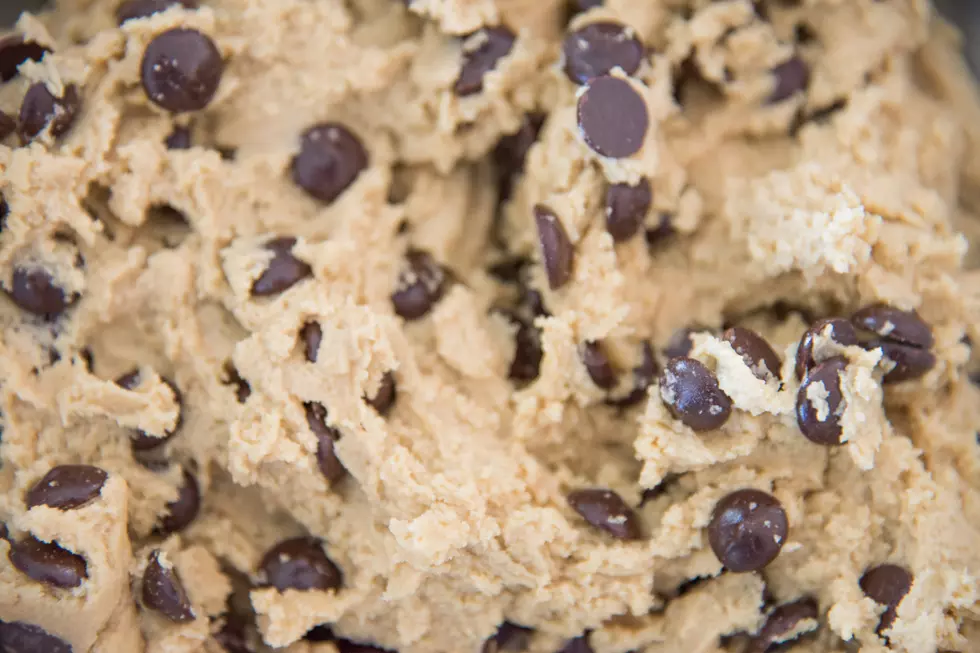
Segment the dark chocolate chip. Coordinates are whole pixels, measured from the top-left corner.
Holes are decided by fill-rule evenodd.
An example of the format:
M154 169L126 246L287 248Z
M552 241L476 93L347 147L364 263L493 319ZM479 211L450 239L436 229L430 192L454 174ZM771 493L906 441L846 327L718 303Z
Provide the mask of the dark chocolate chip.
M932 352L918 347L890 341L886 339L878 339L864 345L869 349L881 348L884 358L894 363L894 367L883 376L882 383L889 384L919 378L924 375L936 365L936 357Z
M13 272L12 285L10 296L16 305L22 309L50 320L55 318L62 314L75 298L66 294L49 272L39 267L26 268L22 267L16 267Z
M881 338L889 341L926 349L932 347L934 340L931 328L913 311L905 311L883 304L876 304L864 308L858 311L852 316L851 320L856 327L875 333Z
M130 20L148 17L157 13L164 11L170 7L181 6L188 9L193 9L197 8L197 3L193 0L126 0L117 8L116 13L117 23L120 25Z
M603 389L609 389L616 385L617 375L600 342L590 341L584 344L581 353L583 363L592 381L599 387Z
M518 327L515 336L515 353L510 365L508 375L509 379L519 382L529 382L534 380L538 377L543 353L541 341L541 332L531 321L522 319L517 315L507 311L506 316Z
M668 359L678 357L688 356L693 348L693 341L691 337L695 334L707 330L707 328L695 325L696 326L684 327L674 332L668 341L667 345L662 350L664 356Z
M301 281L312 276L312 268L305 262L293 256L291 251L296 242L294 237L278 237L266 243L264 248L274 253L266 269L252 284L251 292L253 296L267 296L279 294Z
M827 446L840 444L843 431L840 420L844 407L840 375L846 370L847 360L842 357L835 357L821 363L811 370L801 385L797 395L796 409L798 426L805 437L815 443ZM818 390L818 401L815 406L808 395L817 384L821 384L822 390Z
M188 127L176 125L165 140L166 147L171 150L184 150L189 149L192 145L192 134Z
M768 342L759 334L749 329L740 327L733 327L726 330L722 336L740 356L756 377L766 382L769 378L781 379L781 363L779 357Z
M487 270L489 274L501 283L523 285L526 281L526 274L530 263L527 259L519 257L513 257L501 261L490 266Z
M810 72L809 67L803 59L798 56L795 56L776 66L772 72L774 83L773 89L767 100L769 104L779 103L805 90L809 84Z
M183 423L183 407L182 394L174 382L163 377L162 382L171 390L174 400L178 412L176 422L173 428L163 434L163 437L157 437L143 430L136 430L131 437L131 444L134 450L143 451L160 447L172 438L180 429ZM131 389L126 384L135 381L136 385L140 384L138 370L133 378L131 372L115 382L124 388Z
M529 150L537 139L545 118L542 114L531 113L525 116L521 126L517 132L503 136L497 144L493 152L493 159L496 166L498 181L500 188L500 200L507 200L511 195L516 177L523 170L526 157Z
M226 361L223 368L224 374L224 378L222 382L226 385L234 386L236 399L240 403L245 403L251 394L251 389L250 385L240 374L231 361Z
M896 617L896 609L906 594L910 591L913 580L912 574L906 568L893 564L882 564L867 570L862 576L859 582L861 588L864 593L875 601L886 606L886 611L883 613L876 631L879 634L890 628Z
M273 587L282 592L288 589L305 590L315 589L320 590L336 589L342 585L342 573L325 553L320 540L310 537L298 537L281 542L268 551L261 560L260 569L266 585Z
M193 621L195 617L190 601L175 569L161 563L159 551L152 551L149 556L148 562L142 580L142 605L161 614L173 622L182 623Z
M590 524L602 530L619 539L627 539L632 540L641 538L642 534L639 519L635 513L618 494L608 489L596 488L573 491L569 493L567 499L570 506Z
M255 653L254 649L250 646L247 634L246 625L246 620L237 614L229 613L225 615L224 622L220 630L214 634L214 639L222 648L227 653Z
M399 276L396 291L390 296L395 312L406 320L413 320L421 318L428 314L434 305L443 295L446 283L446 274L440 265L426 252L411 250L406 255L407 269L403 270Z
M323 202L330 203L337 199L357 178L368 165L368 155L359 138L342 124L330 122L315 125L302 133L300 149L292 161L291 172L293 181L309 195Z
M672 237L678 233L673 225L673 216L668 213L661 213L659 216L657 226L646 229L645 234L645 239L648 246L651 250L659 248Z
M40 583L59 588L77 588L87 577L87 565L84 558L65 549L54 542L43 542L29 535L24 539L12 544L8 554L9 559L13 566L29 578Z
M321 624L309 630L304 636L303 639L307 641L322 642L334 641L336 638L328 624Z
M200 490L197 480L193 474L185 468L183 472L182 484L178 490L178 495L176 500L167 504L165 513L161 518L157 530L164 535L184 530L196 517L200 511L201 501Z
M836 344L843 346L851 346L859 344L856 331L849 321L839 318L832 318L820 320L812 325L804 334L797 350L795 371L798 380L802 380L809 370L817 364L823 361L826 357L816 358L813 351L814 340L817 335L829 336ZM829 326L829 332L825 333Z
M198 111L210 104L218 88L224 69L224 63L219 50L211 38L197 30L186 28L174 28L157 35L146 47L141 64L141 83L149 100L163 109L175 113Z
M706 431L719 428L729 419L732 408L732 400L721 390L716 375L699 361L689 357L677 357L669 360L660 376L660 396L665 405L673 416L695 431Z
M595 653L590 643L588 634L584 634L566 642L562 648L555 653Z
M85 366L86 371L92 373L94 369L94 356L91 349L87 347L83 347L79 352L79 357L83 362Z
M373 398L365 398L365 401L375 409L381 416L387 416L391 409L397 396L396 383L392 372L386 372L382 377L379 387Z
M642 178L639 183L634 185L623 183L612 184L607 188L605 196L605 208L606 228L615 242L623 242L632 238L640 229L652 202L652 193L649 181Z
M337 482L347 475L347 471L337 456L334 444L341 436L339 430L331 426L327 422L328 413L326 407L317 402L308 402L304 404L304 408L308 426L317 438L318 443L316 456L319 469L328 482L332 484Z
M301 329L299 334L301 339L304 344L305 356L308 362L316 363L322 338L322 330L318 322L307 322Z
M796 639L799 635L789 636L799 625L804 620L816 620L818 616L818 607L816 601L810 598L804 598L799 600L779 606L770 612L764 624L757 634L751 639L746 653L765 653L775 646Z
M135 369L122 375L115 380L115 384L127 390L135 390L140 385L141 381L140 374L138 369Z
M560 288L566 284L571 278L575 252L571 242L561 222L551 209L543 205L539 204L534 206L533 211L538 234L544 268L548 279L549 287L553 290Z
M462 97L478 93L483 90L484 75L496 67L499 60L509 54L515 42L515 35L507 28L498 26L485 28L473 35L468 36L466 40L474 46L471 50L464 48L463 59L459 75L454 85L454 91L456 95Z
M589 24L568 34L563 43L564 70L568 78L574 83L583 84L596 77L607 75L615 68L620 68L627 76L635 73L643 60L644 46L636 36L632 28L614 21L603 21Z
M589 147L601 156L613 158L623 158L631 156L641 150L649 125L648 111L643 97L625 80L610 76L603 76L592 79L580 94L577 105L577 122L582 138Z
M75 509L85 505L99 496L108 476L105 471L95 466L79 465L60 465L53 468L26 493L25 502L28 509L41 505L64 510Z
M16 130L17 124L16 120L2 111L0 111L0 141L5 139Z
M9 206L2 194L0 194L0 234L6 227L6 221L9 214Z
M534 630L508 622L502 622L498 628L497 632L484 642L481 653L516 653L524 651L528 648Z
M633 370L634 383L631 391L626 396L607 400L606 404L619 408L624 408L635 405L643 401L647 396L647 389L651 385L659 370L654 355L653 350L649 343L643 342L641 350L641 362Z
M718 560L731 572L748 572L762 569L775 559L785 543L789 527L785 512L777 498L755 489L742 489L727 495L716 504L708 528L709 543Z
M33 41L25 41L21 35L11 34L0 39L0 81L6 82L18 75L20 65L28 60L41 61L45 53L49 52L49 49Z
M66 133L74 123L80 104L80 99L77 88L70 84L64 86L62 97L55 97L43 82L38 82L30 86L24 97L20 108L18 130L22 142L26 144L36 137L50 124L50 135L56 139Z
M72 647L69 643L37 626L23 622L0 622L0 650L4 653L72 653Z

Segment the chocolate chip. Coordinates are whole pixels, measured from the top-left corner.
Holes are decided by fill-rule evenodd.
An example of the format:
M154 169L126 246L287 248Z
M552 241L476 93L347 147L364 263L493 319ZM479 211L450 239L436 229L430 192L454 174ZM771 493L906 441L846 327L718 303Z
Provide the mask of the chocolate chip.
M709 543L718 560L731 572L748 572L762 569L775 559L785 542L788 531L787 517L779 501L767 493L753 489L742 489L727 495L716 504L708 528Z
M695 431L706 431L720 428L729 418L732 408L732 400L721 390L716 375L700 362L689 357L677 357L669 360L660 376L660 395L665 405L673 416Z
M543 262L550 288L555 290L565 285L571 279L574 256L574 249L561 222L551 209L543 205L539 204L534 206L533 211L538 233Z
M108 477L105 471L97 467L89 465L60 465L53 468L26 493L25 502L28 509L41 505L64 510L77 509L98 497Z
M568 641L567 641L563 647L555 653L594 653L594 651L590 644L588 634L584 634Z
M315 589L320 590L337 589L342 583L342 573L324 552L320 540L310 537L298 537L281 542L268 551L263 557L260 564L260 571L267 585L274 587L281 593L288 589L305 590Z
M519 382L529 382L534 380L538 377L543 353L541 341L541 332L531 321L523 319L517 315L507 312L507 316L517 327L515 338L515 352L509 368L508 379Z
M176 500L166 504L165 512L161 518L157 529L160 534L169 534L184 530L195 519L199 512L201 503L200 489L197 480L192 473L184 468L183 473L183 481Z
M691 337L697 333L708 329L696 325L679 329L673 333L668 342L662 351L664 356L668 359L678 357L688 356L693 348L693 341Z
M473 50L464 46L463 61L459 75L454 85L454 91L456 95L462 97L478 93L483 90L483 82L485 74L494 69L500 59L509 54L515 42L515 35L507 28L498 26L485 28L474 34L467 37L467 44L472 44Z
M152 551L149 556L148 562L142 580L142 602L145 607L160 613L173 622L182 623L193 621L195 617L190 601L178 576L176 570L161 563L159 551Z
M859 584L864 593L878 603L887 606L881 618L876 631L878 634L890 628L896 617L896 609L906 594L910 591L913 580L912 574L906 569L900 566L892 564L883 564L868 569L861 577Z
M17 124L16 120L8 115L4 112L0 110L0 141L5 139L16 130Z
M795 56L776 66L772 71L774 82L774 87L767 101L770 104L779 103L806 89L808 85L810 76L810 68L800 56Z
M78 587L87 577L87 565L84 558L61 547L55 542L43 542L31 536L11 544L8 556L12 565L33 581L59 588L69 588Z
M589 523L619 539L638 539L642 537L639 519L635 513L618 494L608 489L594 488L573 491L569 493L567 498L569 505Z
M339 653L392 653L391 651L365 643L361 643L341 638L336 638L335 644Z
M25 41L21 35L11 34L0 39L0 81L6 82L18 75L20 65L28 60L41 61L45 53L49 52L49 49L33 41Z
M884 358L894 363L894 367L883 376L882 383L887 384L920 378L936 365L936 358L933 352L910 345L893 342L886 339L880 339L869 342L864 346L868 349L881 348Z
M605 0L569 0L569 4L571 5L571 9L576 13L580 13L596 7L603 6Z
M770 378L778 380L781 376L781 363L779 357L768 342L760 335L752 330L740 327L732 327L725 331L722 338L728 342L757 378L765 382Z
M589 341L583 345L582 354L582 360L591 379L597 386L603 389L609 389L616 385L617 379L617 375L603 349L601 343L593 341Z
M625 80L610 76L593 78L580 94L577 105L577 121L582 138L590 148L601 156L613 158L623 158L631 156L641 149L649 126L648 111L643 97Z
M375 409L381 416L387 416L395 401L397 395L395 379L391 372L386 372L382 377L378 390L373 398L365 398L365 401Z
M5 653L72 653L72 646L64 640L49 633L40 627L35 625L22 622L6 622L0 621L0 649Z
M562 48L564 63L564 70L568 78L574 83L583 84L596 77L607 75L615 68L619 68L627 75L632 75L640 66L644 53L644 47L630 27L614 21L603 21L589 24L568 34L564 40Z
M223 73L224 65L220 52L211 38L197 30L186 28L174 28L157 35L146 47L141 64L141 83L149 100L163 109L175 113L198 111L206 107L212 100L217 90Z
M333 122L316 124L304 132L301 138L300 150L292 161L291 172L293 181L311 196L323 202L330 203L337 199L357 178L368 165L368 155L359 138L343 125Z
M76 296L70 296L59 286L49 272L39 267L16 267L13 272L10 296L16 305L22 309L50 320L59 316L74 300Z
M659 370L654 355L652 347L644 341L641 351L641 362L633 370L634 383L633 388L625 397L609 399L606 404L619 408L625 408L639 403L647 397L647 388L651 385Z
M53 138L58 138L67 132L74 123L80 104L80 100L77 89L74 85L69 84L65 86L61 97L55 97L43 82L38 82L30 86L24 97L20 108L18 130L22 142L26 144L36 137L50 124L50 133Z
M856 327L872 332L886 340L925 349L932 347L934 340L931 328L913 311L905 311L883 304L876 304L864 308L858 311L852 316L851 320Z
M318 322L307 322L300 331L299 335L305 347L305 355L308 362L316 363L322 338L322 330Z
M751 639L746 653L765 653L775 646L798 638L800 634L789 636L793 631L798 628L800 623L806 620L816 620L818 616L818 607L816 602L808 597L782 605L770 612L764 624L757 634Z
M809 372L799 389L796 404L797 421L802 434L814 443L827 446L840 444L843 431L840 420L844 407L840 376L846 370L847 360L842 357L836 357L819 364ZM811 399L811 387L816 395L816 405Z
M188 127L176 125L165 140L166 147L171 150L184 150L189 149L192 145L192 134Z
M0 196L0 234L6 227L6 220L9 214L9 205L1 193Z
M623 242L632 238L639 230L650 207L652 200L652 193L649 181L642 178L635 186L624 183L611 184L606 190L605 201L606 228L615 242Z
M347 471L336 454L334 444L341 436L339 430L327 424L327 408L317 402L305 402L304 408L308 426L318 439L317 460L320 471L331 484L340 480L347 475Z
M117 8L116 12L117 24L121 25L130 20L148 17L157 13L164 11L170 7L181 6L187 9L193 9L197 8L197 3L193 0L126 0Z
M414 320L423 317L429 313L435 303L442 297L446 283L446 275L444 270L428 253L411 249L406 255L407 269L403 270L399 276L396 291L390 296L395 312L406 320Z
M515 653L527 650L534 630L508 622L502 622L498 628L497 632L484 642L481 653L503 653L508 652Z
M240 374L231 361L226 361L223 368L224 374L224 378L222 382L226 385L234 386L236 399L240 403L245 403L251 394L251 388L249 384Z
M173 381L163 378L162 382L170 389L174 397L174 401L178 412L176 422L173 428L165 432L161 438L140 429L134 432L131 437L131 444L134 450L143 451L160 447L173 437L181 428L183 421L183 409L182 394ZM126 374L115 382L126 389L132 389L139 385L139 376L138 372ZM131 388L127 383L135 383Z
M266 243L264 248L274 253L266 269L252 284L251 292L253 296L267 296L279 294L301 281L312 276L312 268L305 262L300 260L293 256L291 251L296 242L294 237L278 237Z
M139 386L141 382L139 370L135 369L122 375L115 380L115 384L127 390L134 390Z
M334 641L335 637L329 625L325 624L321 624L314 627L304 635L303 639L307 641L322 642Z
M851 346L859 344L856 331L849 321L839 318L832 318L820 320L812 325L804 334L798 347L795 367L797 379L802 380L809 370L817 364L823 361L825 357L818 359L813 353L814 340L818 335L827 336L834 342L841 346Z
M249 644L246 628L245 619L236 615L230 613L225 615L224 623L219 631L213 635L214 639L222 648L227 653L254 653L253 648Z
M503 136L497 144L493 152L493 159L496 166L498 181L500 188L500 200L507 200L511 195L514 181L517 175L523 170L526 157L529 150L536 141L544 121L545 115L532 113L525 116L521 126L517 132Z
M645 239L649 248L652 250L660 247L677 233L673 225L673 216L668 213L660 213L657 226L649 228L645 232Z

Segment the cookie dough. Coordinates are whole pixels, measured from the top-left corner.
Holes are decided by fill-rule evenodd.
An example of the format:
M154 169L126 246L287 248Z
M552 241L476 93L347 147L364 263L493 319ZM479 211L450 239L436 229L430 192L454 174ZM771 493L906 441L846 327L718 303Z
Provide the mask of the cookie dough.
M924 0L59 0L43 15L25 15L0 41L0 650L34 652L565 653L961 652L980 651L980 398L973 347L980 333L980 95L959 53L960 37Z

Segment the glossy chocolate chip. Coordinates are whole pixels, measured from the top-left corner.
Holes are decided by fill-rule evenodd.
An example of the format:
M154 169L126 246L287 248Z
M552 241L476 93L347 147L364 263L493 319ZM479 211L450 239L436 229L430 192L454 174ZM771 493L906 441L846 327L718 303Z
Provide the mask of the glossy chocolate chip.
M568 78L574 83L583 84L596 77L607 75L615 68L619 68L627 75L631 75L637 71L643 59L644 47L631 27L613 21L603 21L589 24L570 33L565 38L562 48L564 63L564 70Z
M640 229L652 202L652 193L649 181L642 178L636 185L632 185L624 183L612 184L607 188L605 196L605 210L606 228L615 242L623 242L632 238Z
M178 125L173 128L171 133L166 137L165 142L166 147L171 150L184 150L189 149L192 145L192 134L188 127Z
M127 0L117 7L116 14L117 24L121 25L130 20L148 17L157 13L164 11L170 7L181 6L188 9L194 9L198 6L195 0Z
M164 433L162 437L158 437L143 430L136 430L131 437L131 444L134 450L144 451L160 447L172 438L181 428L183 421L183 407L182 394L174 382L163 377L163 382L172 392L177 410L177 418L174 427ZM139 371L126 374L115 382L126 389L133 389L139 385ZM130 387L130 383L135 384Z
M781 102L805 90L809 84L810 74L810 68L800 56L795 56L790 59L778 65L772 70L773 80L773 89L767 101L772 104Z
M234 387L236 399L239 403L245 403L251 394L251 388L249 383L242 377L237 369L231 361L226 361L223 368L224 376L223 383Z
M926 349L933 346L934 340L931 328L913 311L905 311L883 304L876 304L864 308L858 311L852 316L851 320L856 327L873 332L881 338L893 342Z
M339 588L342 582L341 572L327 556L324 551L320 540L310 537L298 537L281 542L268 551L261 560L260 569L266 584L282 592L288 589L305 590L325 590Z
M617 379L617 374L603 348L600 342L589 341L583 345L581 354L583 363L592 381L599 387L603 389L609 389L616 385Z
M6 82L18 75L20 65L29 60L40 62L49 49L33 41L25 41L20 34L10 34L0 39L0 81Z
M436 302L442 297L446 283L446 275L444 269L427 253L413 249L406 254L407 267L400 273L396 291L390 296L396 313L407 320L419 319L428 314Z
M196 477L189 471L184 468L182 481L176 500L165 505L165 512L160 521L157 530L163 534L168 534L181 531L188 527L198 514L200 510L201 502L200 490Z
M463 60L460 73L454 85L454 91L457 96L462 97L482 92L484 83L484 76L496 67L500 59L509 54L515 42L515 35L507 28L498 26L485 28L467 38L467 45L472 45L472 49L464 46Z
M828 446L841 444L843 431L840 420L844 407L840 376L846 369L847 361L842 357L836 357L819 364L811 370L801 385L797 395L796 410L798 425L803 435L816 444Z
M864 593L875 601L886 606L886 611L883 613L876 631L878 634L890 628L896 617L896 608L904 597L910 590L913 580L912 574L906 568L892 564L883 564L868 569L861 577L859 584Z
M818 616L818 607L816 602L808 597L799 600L779 606L769 613L765 622L757 634L751 639L746 653L765 653L775 646L796 639L800 635L791 635L804 620L816 620Z
M677 357L669 360L660 376L660 395L663 402L673 416L695 431L706 431L720 428L729 418L732 408L732 400L721 390L716 375L699 361L686 357Z
M219 86L225 65L217 47L211 38L196 30L188 28L173 28L158 35L146 46L141 64L141 83L149 100L166 111L174 113L198 111L209 105Z
M565 285L571 278L575 252L571 242L561 222L551 209L546 206L539 204L534 206L533 210L538 236L542 259L549 285L552 290L558 289Z
M649 125L648 111L643 97L625 80L610 76L603 76L592 79L579 96L577 107L577 122L582 138L591 149L602 156L612 158L623 158L631 156L641 150Z
M149 556L148 562L142 578L142 602L144 607L157 612L176 623L186 623L194 620L195 616L190 601L175 569L161 561L159 551L153 551Z
M919 378L924 375L935 366L937 359L931 351L914 346L894 342L884 339L880 339L869 342L865 346L869 349L880 348L885 359L894 363L894 367L883 376L882 383L889 384Z
M61 315L72 302L75 297L67 295L48 271L38 267L27 268L23 267L16 267L13 272L12 285L10 296L16 305L24 310L47 319L53 319Z
M632 371L634 380L632 389L626 396L607 400L606 404L619 408L624 408L635 405L643 401L647 396L647 390L659 372L652 348L649 343L643 342L641 350L641 361Z
M638 539L642 537L641 527L639 519L635 513L618 494L610 490L601 488L592 488L573 491L569 493L567 499L570 506L590 524L602 530L619 539Z
M779 501L767 493L753 489L742 489L725 496L716 504L708 528L709 543L718 560L731 572L747 572L761 570L776 558L785 542L788 531L787 517Z
M498 628L496 633L484 642L481 653L516 653L527 650L534 630L508 622L503 622Z
M798 380L802 380L809 370L818 363L823 362L824 358L816 358L813 351L814 341L817 335L827 336L840 346L852 346L858 344L857 332L849 321L839 318L831 318L817 321L805 332L797 349L795 372Z
M307 322L301 329L299 333L300 338L304 345L305 356L307 361L313 363L317 361L319 349L322 339L322 330L318 322Z
M293 256L292 249L296 242L294 237L278 237L266 243L264 248L274 253L266 269L253 283L251 289L252 295L262 297L280 294L297 283L312 276L312 268L305 262Z
M515 351L508 373L508 378L521 383L533 381L538 377L543 354L540 330L530 321L524 319L512 312L505 312L505 314L517 328L515 335Z
M25 502L28 509L42 505L63 510L77 509L98 497L108 477L106 471L94 466L93 465L60 465L53 468L26 493Z
M368 165L368 155L359 138L344 125L332 121L315 125L303 132L299 153L292 159L291 172L294 183L315 199L328 203L333 202L353 183Z
M375 409L381 416L387 416L391 409L397 397L396 383L392 372L386 372L382 377L378 389L372 398L365 398L365 401Z
M8 555L10 562L23 574L36 582L59 588L77 588L87 577L87 565L84 558L65 549L54 542L42 542L31 535L11 545Z
M17 124L16 120L4 112L0 110L0 141L5 140L8 136L16 131Z
M304 407L307 423L310 429L317 437L318 442L317 451L317 461L320 471L331 484L340 480L347 475L347 471L336 454L334 444L341 436L339 430L327 423L328 413L326 407L317 402L305 402Z
M764 381L774 378L778 380L781 376L781 362L779 357L768 342L761 335L749 329L740 327L732 327L725 331L722 338L728 342L757 378Z
M72 646L67 642L56 636L49 633L39 626L23 622L6 622L0 621L0 650L4 653L72 653Z

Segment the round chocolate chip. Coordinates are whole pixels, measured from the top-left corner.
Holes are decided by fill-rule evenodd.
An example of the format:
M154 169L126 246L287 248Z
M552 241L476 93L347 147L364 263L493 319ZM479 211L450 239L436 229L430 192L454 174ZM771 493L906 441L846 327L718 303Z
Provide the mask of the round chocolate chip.
M651 205L652 199L652 193L649 181L642 178L636 185L621 183L610 185L606 191L605 203L606 228L615 242L623 242L632 238L639 230Z
M814 355L813 347L815 338L819 335L830 338L834 342L841 346L853 346L858 344L857 333L849 321L839 318L818 320L805 332L798 347L795 367L797 379L801 381L810 369L827 358L827 356L818 357Z
M307 362L316 363L322 338L322 330L318 322L307 322L302 328L299 334L304 345Z
M79 508L98 497L108 477L105 471L97 467L89 465L60 465L53 468L26 493L25 502L28 508L43 505L63 510Z
M194 29L184 28L174 28L157 35L146 47L141 64L141 83L149 100L163 109L175 113L198 111L206 107L212 100L218 88L224 69L224 64L220 52L211 38Z
M6 82L18 75L20 65L29 60L36 61L41 61L45 53L49 52L49 49L33 41L25 41L20 34L10 34L0 39L0 81Z
M197 8L197 4L195 0L126 0L117 8L116 13L117 23L120 25L130 20L148 17L157 13L164 11L170 7L181 6L188 9L193 9Z
M183 421L183 409L182 394L173 381L163 378L163 382L171 391L174 397L174 402L177 407L177 419L173 428L164 433L162 437L158 437L143 430L136 430L131 437L131 443L133 450L144 451L160 447L172 438L181 428ZM133 389L139 385L139 374L137 370L115 380L117 384L127 389Z
M484 75L496 67L499 60L509 54L515 42L515 35L506 28L500 26L485 28L466 38L466 44L472 48L464 46L463 60L460 73L454 85L454 91L456 95L462 97L478 93L483 90Z
M816 602L808 597L793 602L779 606L770 612L764 624L757 634L751 640L746 653L765 653L772 647L798 638L800 634L791 634L798 628L800 623L806 620L816 620L818 616L818 607Z
M40 627L35 625L22 622L6 622L0 621L0 649L5 653L72 653L72 646L67 642L49 633Z
M600 342L590 341L584 344L581 355L583 363L592 381L599 387L603 389L609 389L616 385L617 375Z
M511 196L514 181L518 174L523 170L526 157L529 150L536 141L545 118L542 114L527 114L524 119L521 126L517 132L503 136L499 141L493 152L493 159L496 166L497 175L500 186L500 199L506 199Z
M878 634L890 628L896 617L896 608L904 597L910 590L913 580L912 574L906 569L900 566L892 564L883 564L868 569L861 577L859 584L864 593L878 603L888 606L883 614L876 631Z
M16 120L2 111L0 111L0 142L16 131L17 124Z
M936 357L932 352L918 347L890 341L885 338L868 342L864 347L871 349L881 348L884 358L894 363L894 367L884 375L882 382L886 384L895 383L918 378L924 375L936 365Z
M152 551L149 557L142 581L142 602L144 607L158 612L173 622L182 623L193 621L195 617L190 601L175 569L160 561L160 551Z
M883 304L876 304L864 308L856 312L852 317L851 321L859 328L875 333L881 338L889 341L926 349L932 347L934 340L930 326L926 323L913 311L905 311Z
M165 140L166 147L171 150L184 150L189 149L192 145L192 134L188 127L176 125Z
M607 75L615 68L619 68L627 75L632 75L640 66L644 53L643 45L636 36L632 28L614 21L604 21L589 24L568 34L563 43L564 71L571 81L578 84L584 84L596 77Z
M775 559L785 542L788 531L787 517L779 501L767 493L753 489L742 489L725 496L716 504L708 528L709 543L718 560L731 572L748 572L762 569Z
M15 568L34 581L59 588L77 588L87 577L87 565L84 558L65 549L54 542L43 542L29 535L28 537L12 544L8 554L9 559Z
M820 364L811 370L799 388L796 405L797 421L802 434L814 443L827 446L840 444L843 431L840 420L844 407L840 376L846 369L847 361L842 357L835 357Z
M322 590L334 589L340 587L342 580L341 572L325 554L320 540L310 537L298 537L281 542L268 551L261 560L260 569L266 584L282 592L288 589L307 590L313 589Z
M497 632L484 642L481 653L515 653L527 650L534 630L508 622L502 622L498 628Z
M429 313L435 303L442 297L446 283L446 275L444 270L428 253L412 250L406 254L407 269L403 270L399 277L396 291L390 296L395 312L405 320L414 320L423 317Z
M567 497L569 505L590 524L602 530L619 539L640 539L642 535L639 519L635 513L618 494L608 489L594 488L570 492Z
M660 393L662 401L674 417L695 431L706 431L720 428L729 418L732 408L732 400L721 390L716 375L699 361L688 357L678 357L669 360L660 376Z
M266 243L264 248L274 253L266 269L252 284L251 295L260 297L275 295L283 292L299 282L312 276L312 268L305 262L300 260L293 256L291 251L296 242L294 237L278 237Z
M619 408L625 408L639 403L647 397L647 388L651 385L659 370L654 355L652 347L646 341L642 345L640 363L632 369L634 381L632 390L624 397L608 399L606 404Z
M756 377L763 381L767 381L771 378L778 380L781 376L781 363L779 357L768 342L761 336L752 330L740 327L733 327L726 330L722 336L740 356Z
M577 105L577 122L583 139L590 148L601 156L613 158L625 158L637 153L642 147L649 125L648 111L643 97L625 80L610 76L603 76L592 79L580 94Z
M308 402L304 404L304 408L308 426L318 439L317 456L318 465L325 478L332 484L347 476L347 471L337 456L335 451L334 442L340 439L341 435L338 429L327 425L327 408L317 402Z
M200 489L197 481L193 474L184 468L182 483L175 501L166 504L165 511L157 528L158 532L166 534L182 531L195 519L199 512L201 503Z
M26 268L22 267L16 267L13 272L12 285L10 296L16 305L22 309L50 320L59 316L74 300L76 296L69 296L57 283L49 272L39 267Z
M359 138L344 126L338 123L329 122L315 125L304 132L301 138L300 150L293 160L291 166L292 180L311 196L326 203L331 203L351 185L368 165L368 155Z
M391 372L386 372L381 379L379 387L373 398L365 398L365 401L375 409L381 416L387 416L395 401L397 395L395 379Z
M804 60L797 55L776 66L772 72L774 83L773 89L767 101L771 104L779 103L806 89L809 83L810 73L809 67Z
M571 278L575 251L561 222L551 209L543 205L539 204L534 206L533 211L541 249L543 263L551 290L562 288Z

